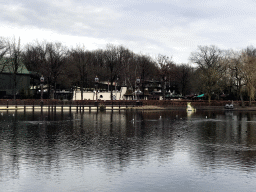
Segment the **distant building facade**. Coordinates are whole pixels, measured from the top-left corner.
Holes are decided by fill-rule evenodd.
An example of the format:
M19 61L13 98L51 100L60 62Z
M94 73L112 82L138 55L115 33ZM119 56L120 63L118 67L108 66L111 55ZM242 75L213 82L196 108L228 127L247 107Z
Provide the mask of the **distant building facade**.
M83 99L86 100L111 100L111 91L99 91L93 90L95 91L83 91ZM113 100L125 100L124 94L126 93L127 89L127 87L121 87L120 90L113 90L112 92L113 96ZM79 90L74 90L73 95L73 100L81 100L81 91Z
M2 68L0 75L0 97L1 99L4 98L12 97L14 94L18 95L19 93L29 91L30 87L30 73L27 69L24 64L20 64L15 77L14 71L13 71L11 66L7 64ZM14 88L15 82L16 80L16 93L14 93Z

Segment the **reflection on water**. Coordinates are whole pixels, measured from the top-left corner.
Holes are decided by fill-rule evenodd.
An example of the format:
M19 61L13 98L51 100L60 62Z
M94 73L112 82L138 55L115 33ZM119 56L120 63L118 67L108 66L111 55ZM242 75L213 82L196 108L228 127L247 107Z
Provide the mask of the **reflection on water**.
M2 111L0 117L0 188L4 191L173 191L252 191L256 186L253 181L256 177L256 113L250 112L246 113L229 111L205 111L187 114L186 111L148 111L103 112L99 113L93 112L78 113L26 112Z

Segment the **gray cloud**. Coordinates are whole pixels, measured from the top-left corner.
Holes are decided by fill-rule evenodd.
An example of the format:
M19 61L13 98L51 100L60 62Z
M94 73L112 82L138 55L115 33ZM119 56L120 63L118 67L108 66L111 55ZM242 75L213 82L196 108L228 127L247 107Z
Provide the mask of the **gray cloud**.
M150 0L146 1L138 0L121 1L117 0L100 1L64 0L28 0L24 1L12 0L0 3L0 30L3 32L11 27L26 29L29 35L31 29L37 29L43 32L39 34L44 36L44 31L51 31L55 33L69 37L91 38L91 41L104 40L105 42L122 44L137 52L141 52L158 55L158 53L170 55L178 62L186 62L190 52L196 50L197 45L209 45L214 44L223 48L231 48L244 47L256 42L255 34L256 26L255 18L256 14L254 8L256 3L249 0L245 1L233 0L235 1L223 0L207 1L197 0L193 1L189 0ZM18 36L17 31L12 33ZM76 42L85 44L88 42Z

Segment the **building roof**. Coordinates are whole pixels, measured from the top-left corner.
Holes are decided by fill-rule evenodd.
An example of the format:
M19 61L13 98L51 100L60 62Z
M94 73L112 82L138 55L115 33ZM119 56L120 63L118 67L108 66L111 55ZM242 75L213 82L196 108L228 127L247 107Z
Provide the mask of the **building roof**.
M13 73L14 71L14 70L11 64L11 60L8 58L4 58L0 61L0 65L3 66L3 69L2 73ZM28 71L25 65L21 62L20 61L20 65L18 67L17 73L20 74L30 74L30 71Z

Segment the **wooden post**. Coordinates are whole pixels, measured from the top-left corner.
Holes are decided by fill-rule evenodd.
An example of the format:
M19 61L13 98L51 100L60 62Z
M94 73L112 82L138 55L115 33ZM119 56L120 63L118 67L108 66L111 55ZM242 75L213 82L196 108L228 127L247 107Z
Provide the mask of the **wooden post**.
M50 117L51 106L49 104L48 107L48 116Z
M65 101L62 101L61 104L62 104L61 108L61 112L63 112L63 102Z
M41 102L41 112L43 112L43 104Z

